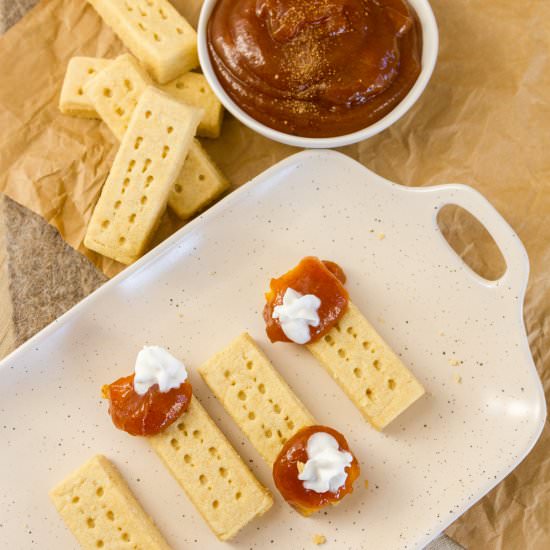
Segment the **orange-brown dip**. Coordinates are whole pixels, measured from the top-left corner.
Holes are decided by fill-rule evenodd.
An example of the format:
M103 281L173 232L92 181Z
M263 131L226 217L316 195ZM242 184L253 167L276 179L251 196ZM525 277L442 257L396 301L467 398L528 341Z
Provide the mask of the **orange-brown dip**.
M233 101L255 119L279 131L306 137L327 137L343 135L362 129L380 119L395 107L411 89L421 70L422 37L420 23L412 7L404 0L218 0L208 24L208 47L213 67L221 84Z
M346 276L340 266L333 262L322 261L315 257L304 257L297 266L277 279L272 279L270 283L270 289L266 294L266 303L263 314L266 325L266 331L269 338L272 342L281 341L290 342L291 340L284 333L278 320L273 318L273 311L276 306L282 304L284 295L287 289L291 288L303 295L313 294L321 300L321 304L318 310L320 324L316 327L310 327L310 342L317 340L329 332L342 316L348 307L348 294L343 285Z
M188 409L192 395L192 386L187 380L177 388L172 389L167 392L160 392L158 384L153 385L143 396L134 391L134 373L132 375L120 378L111 384L102 386L102 396L110 401L109 412L113 422L116 427L132 435L149 436L159 433L171 424Z
M329 504L334 504L353 491L353 484L360 474L360 468L357 460L351 451L346 440L342 434L331 428L323 426L309 426L301 430L287 441L274 463L273 468L273 476L276 487L287 502L296 508L304 515L309 515ZM338 443L340 451L346 451L352 454L353 458L350 466L346 469L347 477L344 485L335 493L330 491L319 493L305 488L302 481L298 477L300 472L298 464L304 465L308 460L307 445L309 437L317 432L325 432L333 436Z

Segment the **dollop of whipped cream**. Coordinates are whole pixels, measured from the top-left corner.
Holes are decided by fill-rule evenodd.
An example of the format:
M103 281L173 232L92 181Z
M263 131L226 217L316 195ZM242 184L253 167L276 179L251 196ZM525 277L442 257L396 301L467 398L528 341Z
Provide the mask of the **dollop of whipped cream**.
M336 439L331 435L325 432L317 432L309 437L306 448L307 450L308 459L302 471L298 476L299 480L303 481L303 485L306 489L321 493L329 491L335 493L345 484L347 477L347 473L344 469L350 466L353 459L351 453L339 450L339 445Z
M136 359L135 366L134 389L138 395L144 395L153 385L158 384L160 391L164 393L174 388L178 388L188 377L185 365L173 356L165 349L159 346L145 346L138 354Z
M312 294L303 295L289 287L285 292L282 305L275 306L272 315L273 319L278 319L281 327L285 335L292 341L299 344L305 344L311 339L309 326L317 327L320 323L318 311L322 301L316 296Z

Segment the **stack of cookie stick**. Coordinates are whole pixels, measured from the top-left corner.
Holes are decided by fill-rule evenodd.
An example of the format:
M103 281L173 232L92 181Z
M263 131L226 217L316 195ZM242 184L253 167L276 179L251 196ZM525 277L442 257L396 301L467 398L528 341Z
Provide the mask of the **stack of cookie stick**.
M62 113L77 117L101 119L102 117L95 109L94 105L85 92L86 85L96 77L100 71L112 66L116 59L97 58L93 57L77 56L72 58L67 66L60 97L59 106ZM190 72L164 85L158 85L158 87L174 98L191 106L203 109L203 115L197 129L197 135L201 137L216 138L220 135L223 112L223 107L209 86L205 78L201 73ZM145 79L149 84L154 85L153 81L143 66L138 63L140 77ZM122 54L122 58L133 59L137 64L137 59L129 54Z
M59 106L63 113L74 116L103 119L118 139L122 140L138 100L146 87L154 85L176 100L202 111L196 134L200 136L214 138L219 136L223 112L222 106L211 90L202 74L186 72L198 66L195 32L180 14L165 0L145 4L134 1L120 1L92 0L91 4L139 60L127 54L113 60L85 57L75 57L69 63L62 89ZM172 181L167 204L181 219L188 219L204 208L227 190L228 182L211 160L198 141L194 138L189 147L181 170ZM91 227L85 239L85 244L91 249L124 263L133 262L145 251L151 235L148 231L143 233L144 245L137 256L129 255L112 247L96 247L93 235L98 229ZM147 150L142 149L143 154L148 155Z
M124 54L115 59L84 86L86 96L97 113L118 139L122 140L135 106L146 87L153 84L147 74L134 57L128 54ZM188 218L205 206L226 190L228 183L201 146L198 140L194 139L182 169L173 183L167 204L183 219ZM202 126L209 133L214 134L216 129L206 108L213 101L207 97L203 102L186 102L202 111L197 133ZM179 100L179 94L165 92ZM194 74L202 79L202 75Z

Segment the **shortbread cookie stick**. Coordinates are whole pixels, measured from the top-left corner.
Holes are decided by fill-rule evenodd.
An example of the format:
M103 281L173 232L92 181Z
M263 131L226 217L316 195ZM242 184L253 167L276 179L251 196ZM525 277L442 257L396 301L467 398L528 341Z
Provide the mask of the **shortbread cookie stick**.
M149 438L151 446L162 460L218 538L222 540L229 540L242 528L256 517L264 514L274 504L270 492L260 484L222 433L194 396L189 407L179 420L158 435Z
M130 54L120 56L88 83L85 90L100 116L119 140L123 138L136 103L150 81L145 71ZM197 140L193 140L187 159L173 186L168 203L180 218L187 219L213 201L227 189L230 184L217 168Z
M245 332L235 340L225 349L218 353L198 370L210 388L268 464L272 465L285 442L300 429L315 424L314 419L249 335Z
M126 53L113 60L89 57L72 58L67 69L60 105L61 110L67 114L73 114L71 107L82 112L82 116L93 118L104 118L106 114L98 115L94 103L114 109L125 107L118 102L124 103L126 95L136 100L144 89L151 81L147 73L133 56ZM213 92L202 74L190 72L160 88L176 99L186 104L203 110L203 114L197 130L197 136L216 138L220 133L223 114L223 106ZM113 132L120 140L123 135L114 121L105 121L110 125ZM110 86L114 87L113 96L102 95ZM100 78L95 79L97 73L108 67L110 71L105 71ZM94 102L88 96L85 89L94 94ZM95 81L93 86L87 86L91 79ZM126 118L126 126L132 112L130 112ZM137 90L127 88L135 85ZM121 115L117 113L117 121Z
M200 118L200 111L181 103L152 87L148 87L139 99L89 224L84 243L88 248L128 265L142 255L164 211L175 180L181 169L185 160Z
M364 416L376 429L381 430L420 397L424 394L424 388L379 335L354 304L350 302L347 310L336 326L320 339L306 346L309 350L330 374L359 409Z
M92 57L73 57L68 63L65 76L62 87L59 104L60 111L64 114L85 118L100 118L93 105L87 96L84 89L86 84L97 75L97 73L109 65L112 60Z
M88 81L84 88L86 95L101 118L120 142L123 138L135 108L142 94L148 86L154 85L145 70L139 63L136 58L129 54L122 54L115 59L92 79Z
M201 74L193 72L189 72L174 80L162 86L162 89L178 100L195 107L204 109L204 114L198 129L198 135L205 137L214 138L219 137L220 133L223 115L223 106L214 93L208 84L206 78Z
M188 219L203 209L223 194L229 187L229 182L221 172L203 148L198 140L194 139L182 170L176 180L169 198L168 205L181 219Z
M169 550L169 546L165 541L150 517L146 514L115 467L104 456L96 455L51 491L50 496L59 513L82 547L89 550L121 548L144 548L152 550Z
M196 32L171 4L168 0L156 0L149 2L134 0L87 0L136 57L141 61L156 81L162 84L167 83L199 65L197 50L197 39Z
M147 72L142 68L134 57L128 54L124 54L115 59L103 59L99 57L73 57L68 63L59 104L60 111L67 115L78 116L86 118L101 118L85 90L88 83L97 76L99 72L115 63L117 67L117 73L108 72L100 82L116 76L120 77L128 69L131 73L136 66L140 76L139 80L144 80L144 87L151 82ZM181 102L204 111L196 134L203 137L217 138L220 134L223 115L223 107L203 75L198 73L187 73L160 88L166 93ZM118 59L126 59L124 66L118 63ZM113 97L111 101L118 108L116 101Z

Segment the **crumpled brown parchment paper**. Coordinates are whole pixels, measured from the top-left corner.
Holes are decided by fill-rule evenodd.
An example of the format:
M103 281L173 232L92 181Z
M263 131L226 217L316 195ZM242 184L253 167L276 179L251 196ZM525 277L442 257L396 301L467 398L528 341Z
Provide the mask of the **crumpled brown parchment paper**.
M464 182L480 190L515 228L527 248L531 263L531 275L525 308L525 318L531 349L548 396L550 387L550 2L546 0L431 0L440 29L440 55L432 81L414 109L390 129L372 139L342 150L379 174L403 185L427 185L451 182ZM65 117L58 112L57 103L66 64L72 55L116 56L124 47L84 0L44 0L0 39L0 190L44 217L59 230L65 240L86 255L108 275L116 274L123 267L87 251L82 244L85 228L117 147L114 139L101 123ZM509 477L450 527L447 532L467 548L543 550L550 547L550 431L547 427L532 453ZM220 140L202 140L210 154L237 187L296 150L261 138L227 115ZM485 273L500 261L474 223L458 212L450 213L442 223L454 247L475 268ZM198 16L201 0L174 0L174 4L194 25ZM167 213L156 237L157 243L180 225L175 217Z

